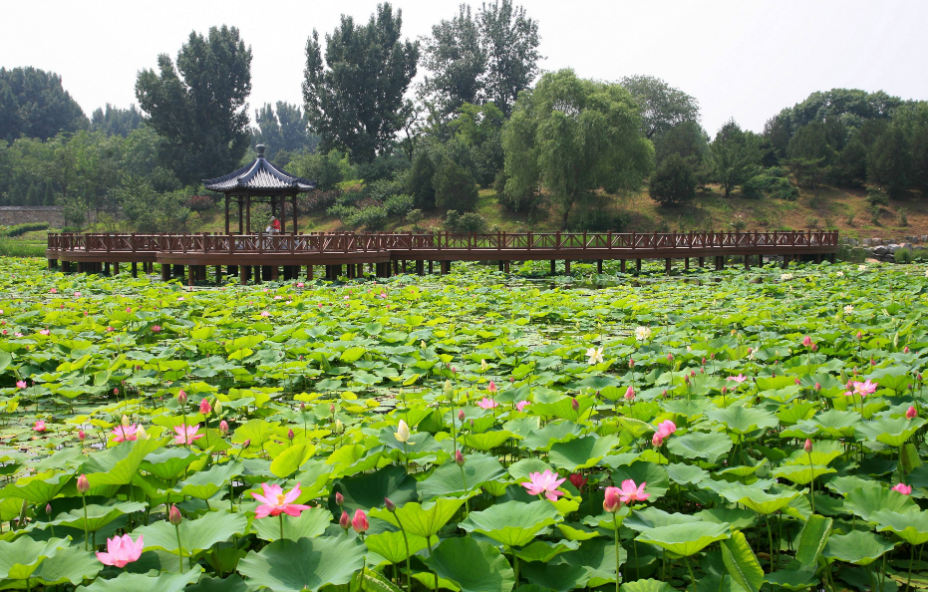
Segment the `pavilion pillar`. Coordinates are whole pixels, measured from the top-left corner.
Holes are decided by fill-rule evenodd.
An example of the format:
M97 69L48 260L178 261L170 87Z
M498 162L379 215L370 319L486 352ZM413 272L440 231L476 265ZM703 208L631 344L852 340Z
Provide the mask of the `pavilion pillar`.
M239 235L244 234L244 229L243 206L243 201L240 195L237 201L238 203L238 215Z
M358 263L357 266L356 277L363 278L364 274L363 263Z
M245 198L246 205L245 208L246 212L245 213L245 219L246 233L251 235L251 227L250 212L251 204L250 195L246 195Z
M225 222L225 234L228 235L230 234L230 230L229 207L229 197L228 193L224 194L225 199L224 200Z
M109 262L105 262L104 265L104 271L105 275L110 275L110 264Z
M431 260L429 260L428 265L428 274L430 275L434 273L433 267L433 263L435 263Z
M296 234L298 233L298 225L297 202L297 197L295 192L292 197L292 206L293 228L293 233Z
M161 271L162 281L168 281L171 279L170 276L171 270L170 265L163 263L161 265Z
M510 262L511 261L508 260L504 261L504 270L503 268L504 273L510 273Z
M240 285L244 285L243 286L247 284L247 276L246 269L248 269L244 266L240 266L242 267L239 267L239 281Z
M688 257L687 256L684 260L684 269L685 271L689 271L690 267L690 258Z
M498 267L498 271L503 272L504 270L504 261L501 259L497 261Z
M313 264L312 266L311 264L306 266L306 277L307 281L313 281Z
M749 270L751 266L750 259L750 255L745 254L743 258L745 260L743 261L745 270Z
M196 274L195 266L189 265L187 268L187 272L188 286L190 287L194 286Z
M407 262L404 258L404 260L402 260L402 273L405 274L407 273Z

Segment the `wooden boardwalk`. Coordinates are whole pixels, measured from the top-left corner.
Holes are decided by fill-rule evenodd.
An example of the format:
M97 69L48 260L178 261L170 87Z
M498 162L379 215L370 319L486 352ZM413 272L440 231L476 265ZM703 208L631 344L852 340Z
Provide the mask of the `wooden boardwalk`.
M791 259L833 260L839 248L837 231L768 232L616 233L530 233L460 234L366 233L255 234L49 234L46 255L51 268L61 264L64 271L71 271L74 263L78 272L108 271L111 263L118 274L119 263L129 264L135 276L141 263L144 272L152 273L158 263L164 280L186 274L189 283L205 279L208 266L215 267L217 281L221 280L224 266L244 284L250 280L279 279L282 267L284 279L298 279L304 266L306 279L313 279L314 266L326 266L325 278L334 279L343 274L360 278L365 263L379 278L406 271L410 261L421 275L437 261L443 274L449 271L453 261L495 261L507 272L511 261L550 260L553 274L556 260L563 260L569 273L571 261L596 261L601 273L603 260L620 260L623 272L627 261L635 261L639 271L642 259L664 259L669 272L673 259L682 259L687 270L692 258L701 266L711 257L717 270L732 256L740 256L747 267L753 259L760 265L765 257L780 257L786 266Z

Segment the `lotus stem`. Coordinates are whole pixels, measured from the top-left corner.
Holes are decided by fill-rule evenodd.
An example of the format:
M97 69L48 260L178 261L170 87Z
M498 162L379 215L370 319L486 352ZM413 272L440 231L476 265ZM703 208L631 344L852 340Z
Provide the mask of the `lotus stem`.
M616 592L619 592L620 582L620 574L619 570L620 564L620 550L618 538L619 528L616 512L612 512L613 516L614 532L615 560L616 558L616 575L615 588ZM636 560L636 569L637 567L637 558Z
M687 557L685 555L683 558L686 565L693 584L694 592L696 592L697 588L696 582L693 570Z
M411 578L410 557L410 553L407 535L405 530L398 515L394 513L403 536L404 542L406 549L406 556L407 578L407 592L411 592Z
M85 495L81 495L84 517L84 525L83 523L85 538L84 543L84 547L85 551L88 551L88 539L89 541L87 525L88 520Z
M283 513L282 513L278 515L279 519L280 533L280 539L283 540L284 538L284 530L283 517Z
M183 552L180 533L179 528L179 524L174 526L175 528L178 545L179 563L179 573L183 573Z
M808 453L811 475L809 486L809 498L811 506L812 513L815 513L814 486L814 467L811 455L811 451Z

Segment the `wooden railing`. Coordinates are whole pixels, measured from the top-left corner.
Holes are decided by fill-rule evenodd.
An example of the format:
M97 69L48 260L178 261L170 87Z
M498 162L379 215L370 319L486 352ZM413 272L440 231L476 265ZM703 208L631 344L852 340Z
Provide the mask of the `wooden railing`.
M689 248L743 248L770 247L772 251L778 248L838 246L838 231L774 231L766 232L617 233L514 233L462 234L440 233L429 234L397 233L325 233L269 235L265 234L236 235L214 234L94 234L48 233L48 249L60 251L111 252L222 253L227 254L242 253L288 252L296 254L370 252L413 250L451 250L462 251L517 250L679 250L682 257Z

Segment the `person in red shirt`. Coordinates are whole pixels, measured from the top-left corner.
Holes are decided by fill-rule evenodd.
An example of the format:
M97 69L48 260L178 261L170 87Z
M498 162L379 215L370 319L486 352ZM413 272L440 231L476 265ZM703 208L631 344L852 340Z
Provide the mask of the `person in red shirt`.
M271 225L275 233L280 233L281 227L280 221L275 217L272 217Z

